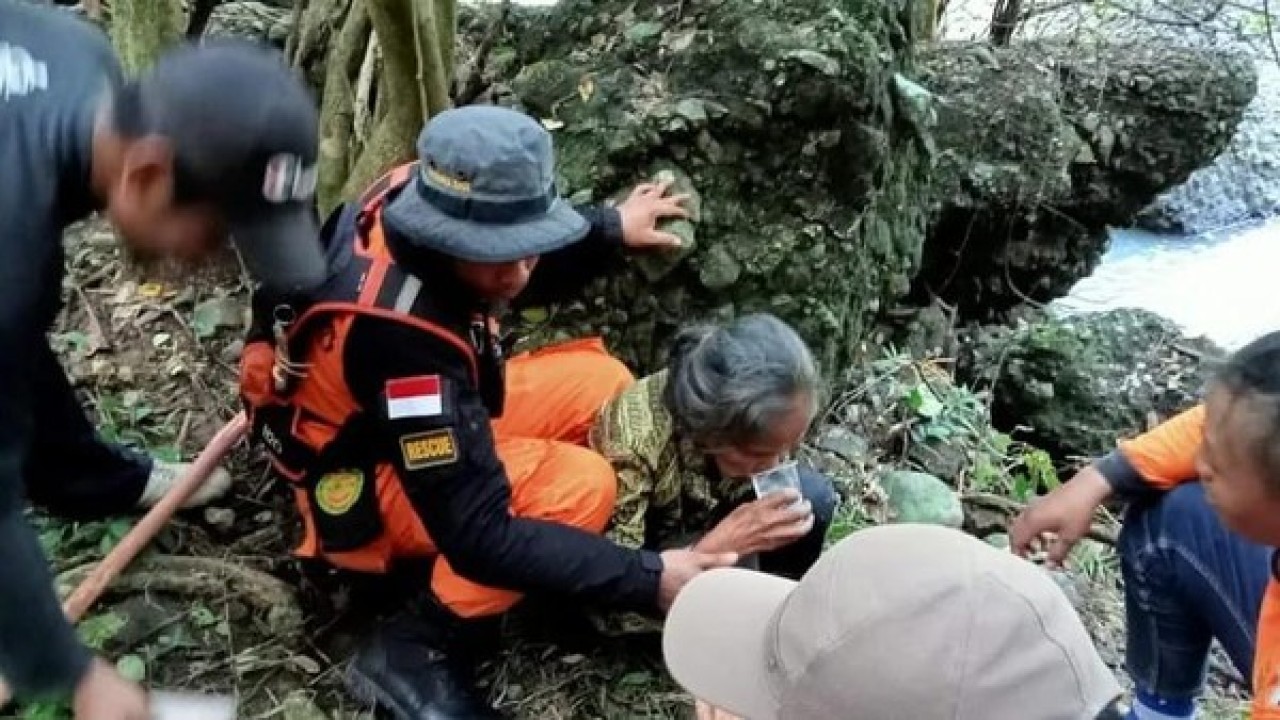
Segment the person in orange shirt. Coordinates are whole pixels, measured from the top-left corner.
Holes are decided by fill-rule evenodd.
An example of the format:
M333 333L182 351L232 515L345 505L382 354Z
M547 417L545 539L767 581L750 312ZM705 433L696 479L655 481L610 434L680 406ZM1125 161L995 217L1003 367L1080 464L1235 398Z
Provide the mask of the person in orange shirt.
M1060 565L1075 542L1087 533L1095 509L1112 495L1129 501L1117 547L1123 562L1128 637L1125 664L1137 687L1130 720L1177 720L1194 717L1194 700L1202 691L1211 640L1216 638L1253 689L1253 720L1280 720L1280 584L1276 552L1280 538L1280 331L1261 337L1233 354L1215 374L1204 402L1142 435L1119 442L1116 450L1079 472L1072 480L1029 507L1010 528L1014 551L1026 556L1037 539L1048 539L1049 562Z

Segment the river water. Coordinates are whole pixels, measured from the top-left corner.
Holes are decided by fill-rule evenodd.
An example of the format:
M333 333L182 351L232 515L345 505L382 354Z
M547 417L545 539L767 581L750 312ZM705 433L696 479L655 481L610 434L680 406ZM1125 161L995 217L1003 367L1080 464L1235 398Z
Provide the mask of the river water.
M1066 296L1051 303L1051 308L1064 314L1121 308L1140 308L1165 316L1193 335L1204 335L1230 351L1269 331L1280 329L1280 217L1272 219L1189 237L1158 235L1138 230L1122 229L1112 230L1110 246L1094 274L1078 282Z

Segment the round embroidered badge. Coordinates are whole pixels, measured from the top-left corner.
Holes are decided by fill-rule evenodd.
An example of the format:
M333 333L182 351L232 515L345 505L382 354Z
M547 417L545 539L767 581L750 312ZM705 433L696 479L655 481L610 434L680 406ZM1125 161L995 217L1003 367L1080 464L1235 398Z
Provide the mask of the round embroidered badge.
M344 514L352 508L359 498L364 482L364 474L357 470L343 470L326 474L321 478L316 487L315 495L317 505L327 514L336 516Z

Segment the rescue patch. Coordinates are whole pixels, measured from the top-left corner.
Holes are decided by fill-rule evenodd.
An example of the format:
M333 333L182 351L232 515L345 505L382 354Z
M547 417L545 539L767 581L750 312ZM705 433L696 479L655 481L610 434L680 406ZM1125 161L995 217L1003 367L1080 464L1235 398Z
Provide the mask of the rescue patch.
M421 376L388 380L385 386L388 419L397 419L413 417L433 417L443 414L444 408L441 377L437 375Z
M364 482L364 473L358 470L342 470L326 474L318 482L315 491L316 504L326 513L333 516L343 515L353 507L360 497Z
M400 444L405 467L409 470L417 470L454 463L459 458L453 428L446 427L430 431L400 437Z

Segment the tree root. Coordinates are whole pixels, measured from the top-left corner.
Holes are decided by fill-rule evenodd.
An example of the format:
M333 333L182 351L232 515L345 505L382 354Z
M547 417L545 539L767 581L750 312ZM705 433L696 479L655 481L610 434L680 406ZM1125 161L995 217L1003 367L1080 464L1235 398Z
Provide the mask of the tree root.
M315 61L325 55L330 48L330 41L336 30L350 14L350 7L355 0L295 0L293 14L293 29L286 43L286 56L294 66L310 69Z
M379 59L379 46L378 37L375 32L370 38L364 59L361 65L355 86L353 131L361 147L368 141L368 133L373 124L374 108L373 92Z
M263 614L272 637L287 637L297 634L303 627L303 613L291 587L274 576L238 564L234 561L215 558L165 555L155 555L137 561L118 576L104 594L117 596L132 593L157 592L185 597L220 598L235 596ZM58 576L57 583L62 596L68 596L92 571L98 563L91 563L65 571Z
M127 73L136 74L149 67L163 50L175 43L181 36L183 28L182 22L184 14L181 4L175 0L115 0L110 4L111 14L109 32L114 46Z
M320 166L317 190L320 213L327 214L342 202L361 193L368 184L393 166L414 158L415 141L426 119L451 106L457 0L350 0L350 8L326 55L320 119ZM327 7L340 0L309 0L299 32L292 42L295 62L303 62L312 47L318 46L324 20L317 8Z
M352 147L356 95L352 80L358 73L371 39L371 22L364 0L354 0L334 45L328 55L320 119L320 154L321 158L317 192L319 208L326 215L342 201L342 190L352 167L352 155L359 150Z

